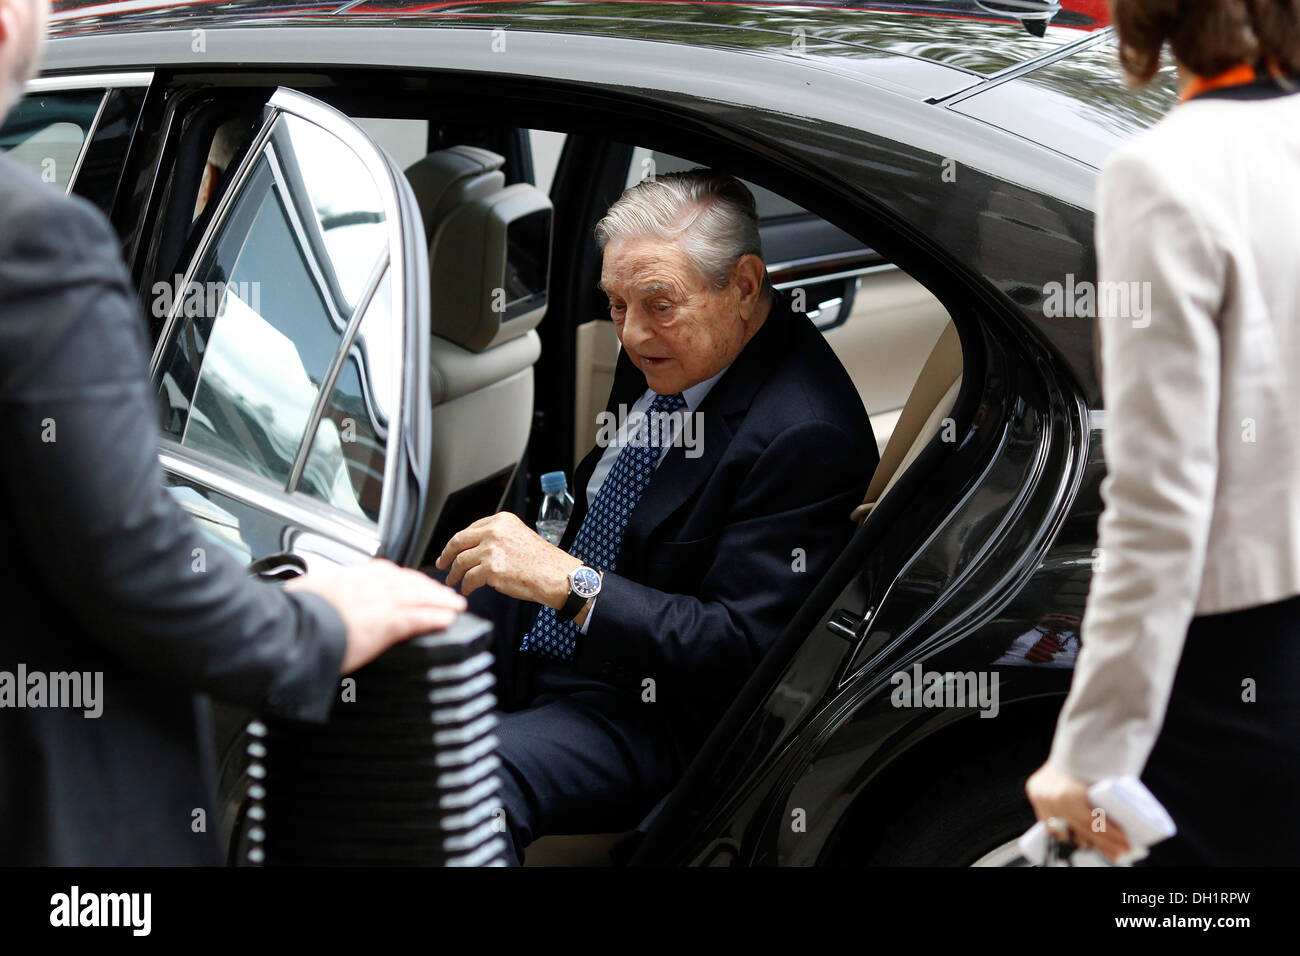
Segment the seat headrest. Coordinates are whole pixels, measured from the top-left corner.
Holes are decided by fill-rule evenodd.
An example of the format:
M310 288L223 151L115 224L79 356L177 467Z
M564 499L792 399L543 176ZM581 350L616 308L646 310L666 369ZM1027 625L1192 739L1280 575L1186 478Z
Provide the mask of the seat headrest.
M547 195L529 184L506 186L501 155L473 146L455 146L430 154L406 170L422 216L429 252L432 334L477 353L535 329L545 314L549 276L552 206Z
M504 163L504 157L488 150L470 146L455 146L431 153L408 168L405 173L415 195L424 225L426 240L431 240L438 225L457 204L499 191L505 186L505 176L500 170Z

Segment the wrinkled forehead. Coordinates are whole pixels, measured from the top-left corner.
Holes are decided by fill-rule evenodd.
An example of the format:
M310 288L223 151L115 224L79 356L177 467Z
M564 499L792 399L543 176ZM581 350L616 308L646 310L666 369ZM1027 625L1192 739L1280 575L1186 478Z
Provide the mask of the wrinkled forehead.
M624 296L654 294L664 292L683 291L701 284L702 276L679 243L652 239L620 239L613 239L606 245L598 288L606 294Z

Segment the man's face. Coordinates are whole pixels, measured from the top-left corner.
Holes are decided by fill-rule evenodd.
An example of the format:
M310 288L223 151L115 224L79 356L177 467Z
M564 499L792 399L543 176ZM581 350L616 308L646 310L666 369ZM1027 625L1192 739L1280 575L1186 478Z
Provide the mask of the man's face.
M659 394L672 394L711 378L736 359L747 339L736 282L721 291L713 288L676 243L649 239L613 239L605 247L600 287L609 296L611 316L620 342L635 365L644 373L648 386Z
M44 49L51 0L0 0L0 120L21 97L24 84L38 73Z

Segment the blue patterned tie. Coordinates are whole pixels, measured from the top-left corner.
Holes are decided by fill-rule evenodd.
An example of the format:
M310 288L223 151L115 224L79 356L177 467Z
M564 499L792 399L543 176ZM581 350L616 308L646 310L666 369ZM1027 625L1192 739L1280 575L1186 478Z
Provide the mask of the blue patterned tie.
M643 421L619 453L601 486L574 539L569 552L597 571L614 571L626 526L654 471L664 444L672 434L667 415L685 406L683 395L677 393L669 395L657 395ZM531 630L523 638L519 649L564 662L572 659L579 629L572 621L559 622L554 608L542 606Z

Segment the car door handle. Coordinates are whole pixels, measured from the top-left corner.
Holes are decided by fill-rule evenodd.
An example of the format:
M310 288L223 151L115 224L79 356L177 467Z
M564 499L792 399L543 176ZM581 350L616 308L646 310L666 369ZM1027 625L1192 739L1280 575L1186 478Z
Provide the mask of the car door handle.
M307 565L304 559L294 553L282 552L265 556L250 563L247 570L250 574L263 580L284 582L307 573Z
M842 608L835 611L825 625L828 630L851 642L856 642L861 636L861 631L868 615L860 616Z

